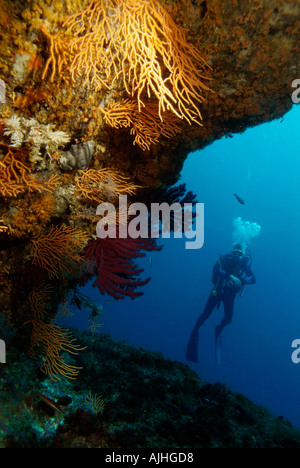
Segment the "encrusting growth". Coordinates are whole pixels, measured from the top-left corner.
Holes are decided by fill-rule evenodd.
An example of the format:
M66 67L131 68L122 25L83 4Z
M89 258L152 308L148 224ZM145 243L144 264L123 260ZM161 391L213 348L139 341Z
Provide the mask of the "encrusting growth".
M179 119L186 119L189 123L193 121L199 124L202 118L198 105L204 101L203 92L210 91L205 82L208 78L203 74L210 68L196 48L186 40L185 31L177 25L157 0L98 0L91 2L87 8L71 16L63 25L64 32L53 36L42 26L42 30L50 41L50 56L46 64L43 74L44 79L52 67L51 80L62 77L72 83L83 79L83 86L90 86L96 91L103 89L108 90L117 88L136 99L139 113L150 99L156 98L158 102L158 116L163 122L163 113L171 110Z

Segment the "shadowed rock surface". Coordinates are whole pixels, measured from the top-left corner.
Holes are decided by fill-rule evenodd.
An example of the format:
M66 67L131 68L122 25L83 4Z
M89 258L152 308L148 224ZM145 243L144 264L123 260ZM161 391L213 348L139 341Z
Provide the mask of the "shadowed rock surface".
M15 354L22 362L14 365L14 371L7 365L5 373L1 367L0 380L2 385L0 413L2 424L0 431L2 447L36 447L139 448L143 447L196 448L300 448L300 433L294 429L290 423L274 416L266 409L253 403L241 394L234 393L226 386L220 383L212 384L203 381L186 365L166 359L160 354L146 351L112 339L108 334L95 337L84 333L75 335L81 345L87 346L88 353L81 353L77 364L82 367L78 381L56 383L47 378L43 380L27 357ZM98 415L86 399L89 395L101 397L104 406L99 405ZM41 400L38 392L49 397L59 405L62 412L58 412ZM23 382L13 386L12 379L19 376Z

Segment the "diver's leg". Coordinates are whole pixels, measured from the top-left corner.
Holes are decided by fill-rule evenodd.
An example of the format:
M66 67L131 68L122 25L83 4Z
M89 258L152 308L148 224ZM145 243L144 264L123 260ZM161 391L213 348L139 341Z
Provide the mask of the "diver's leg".
M186 359L193 362L198 362L198 330L209 317L214 309L218 302L218 298L212 295L210 295L207 301L205 308L203 312L198 319L192 332L189 341L186 352Z
M220 336L224 328L232 322L234 306L234 302L235 296L231 296L233 297L228 297L224 299L223 298L224 310L224 316L222 320L219 325L215 328L216 340Z
M210 294L203 312L199 317L196 323L192 333L197 333L199 329L209 317L216 306L218 302L219 299L211 294Z
M219 365L220 364L222 360L222 345L221 334L224 328L232 322L233 312L234 300L234 296L230 297L226 297L224 300L223 298L224 310L224 317L221 322L215 329L215 353L216 361Z

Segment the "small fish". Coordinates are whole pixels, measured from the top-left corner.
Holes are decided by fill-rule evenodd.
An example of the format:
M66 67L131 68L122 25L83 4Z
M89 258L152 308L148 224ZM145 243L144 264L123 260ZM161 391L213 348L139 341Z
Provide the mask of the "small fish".
M61 407L60 409L59 405L49 398L39 392L37 392L37 395L49 406L55 410L59 412L62 412Z
M152 266L152 257L150 257L149 260L149 265L151 269Z
M235 193L234 194L234 195L239 203L243 205L245 205L245 203L243 199Z
M113 300L105 300L105 302L108 304L116 302Z

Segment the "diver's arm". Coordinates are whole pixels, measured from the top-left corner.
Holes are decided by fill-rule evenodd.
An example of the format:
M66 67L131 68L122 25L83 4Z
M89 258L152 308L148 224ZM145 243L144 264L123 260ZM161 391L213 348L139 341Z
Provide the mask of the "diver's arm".
M229 276L228 275L228 273L224 270L221 268L220 267L218 274L223 277Z
M217 263L215 265L213 271L213 275L212 282L215 284L221 280L223 278L228 279L229 275L228 274L222 267L222 265L220 259L219 259Z
M241 280L242 284L247 285L254 284L256 283L256 279L255 276L252 271L250 267L246 267L243 273Z

